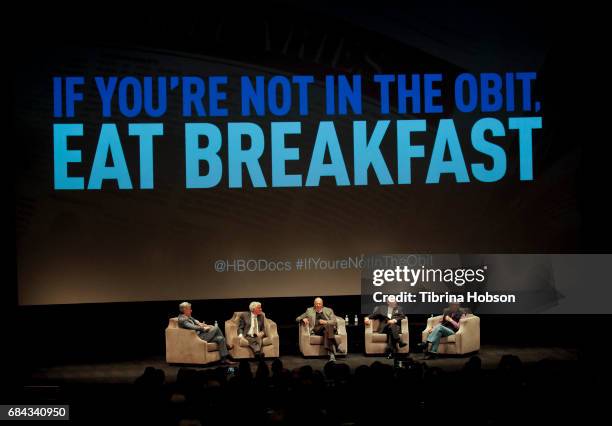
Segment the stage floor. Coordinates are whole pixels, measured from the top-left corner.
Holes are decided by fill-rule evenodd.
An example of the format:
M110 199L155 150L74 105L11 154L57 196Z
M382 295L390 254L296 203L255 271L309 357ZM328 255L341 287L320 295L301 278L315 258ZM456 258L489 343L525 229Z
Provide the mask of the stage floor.
M164 370L166 374L166 383L175 381L177 372L181 367L167 364L162 357L129 361L89 364L61 365L33 370L29 383L36 385L63 383L131 383L144 372L145 367L150 366ZM482 361L482 368L487 369L496 368L502 356L508 354L516 355L526 364L533 363L543 360L549 360L570 361L577 360L577 353L574 349L555 347L524 347L492 346L483 346L478 354ZM328 359L323 358L305 359L296 355L287 355L281 357L285 368L291 369L308 364L315 369L322 369ZM392 364L392 360L388 360L384 357L366 356L359 354L350 354L346 357L338 357L338 362L347 363L353 369L360 365L369 364L375 361ZM424 361L430 366L439 367L447 371L459 370L470 357L442 357L435 360ZM421 362L423 358L422 354L410 354L414 360ZM196 368L215 368L217 364L204 367L192 366ZM256 362L251 362L252 369L256 369Z

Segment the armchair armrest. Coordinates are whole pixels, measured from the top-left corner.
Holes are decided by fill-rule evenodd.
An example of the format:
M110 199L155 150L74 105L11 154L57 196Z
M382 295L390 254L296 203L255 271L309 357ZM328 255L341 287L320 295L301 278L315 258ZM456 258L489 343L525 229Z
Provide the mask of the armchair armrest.
M439 324L442 320L442 315L432 317L428 318L426 327L422 332L422 341L425 341L435 326Z
M464 334L479 333L480 329L480 318L471 314L470 316L461 319L459 323L460 325L459 329L456 334Z
M460 327L456 334L457 338L456 343L461 347L459 349L461 353L468 353L478 351L480 348L480 318L474 315L469 315L469 316L460 320Z
M309 336L310 334L310 327L309 325L305 325L301 320L299 323L299 334Z
M338 336L339 335L345 335L347 334L346 329L346 323L344 319L338 316L336 316L336 320L337 322L336 327Z
M370 320L369 324L366 324L364 319L364 342L369 343L371 343L373 339L374 320Z
M437 315L439 316L436 316L428 318L427 323L427 329L428 329L432 330L436 325L442 322L443 318L443 316L441 315Z
M238 326L234 320L233 318L225 321L225 335L226 339L229 344L234 344L234 343L238 338Z
M180 328L176 329L174 329L173 332L180 336L182 338L188 339L192 340L196 338L199 340L202 340L205 344L206 342L201 339L199 339L195 330L186 329Z
M278 348L279 346L279 337L277 329L277 325L274 321L267 319L266 321L267 327L266 334L271 340L273 345Z
M188 340L194 344L196 346L202 346L207 347L205 346L209 343L208 342L200 338L195 330L181 330L180 332L185 334L188 335Z
M278 336L277 325L274 321L267 319L266 324L267 326L266 335L272 338L273 337Z

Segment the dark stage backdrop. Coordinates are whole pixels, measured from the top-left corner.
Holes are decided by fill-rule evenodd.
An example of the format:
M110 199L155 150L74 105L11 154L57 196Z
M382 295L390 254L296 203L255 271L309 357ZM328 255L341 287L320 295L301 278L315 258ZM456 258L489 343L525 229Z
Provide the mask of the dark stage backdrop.
M289 261L304 258L327 260L354 258L371 253L436 252L440 253L577 252L583 248L584 143L566 132L561 88L566 74L568 40L561 26L547 21L545 12L508 9L476 9L460 5L433 10L421 4L407 10L391 9L372 15L368 9L347 11L280 5L255 7L236 17L230 9L213 13L159 13L140 19L106 11L110 20L75 20L64 26L40 20L33 23L53 32L53 41L44 40L17 53L14 77L15 102L18 281L19 304L25 305L334 295L357 295L360 290L359 269L294 270L287 272L215 272L215 261L242 259ZM101 191L54 191L53 184L52 115L52 77L56 75L210 75L330 74L439 72L452 77L462 72L507 71L533 70L539 72L535 92L542 103L543 128L534 139L534 181L520 182L518 175L516 138L503 141L508 157L508 174L497 184L460 184L447 180L438 185L425 185L426 162L414 162L417 184L398 186L337 187L331 179L314 188L254 189L247 178L245 189L228 189L226 173L218 189L186 190L182 125L177 104L166 119L165 134L155 141L155 190L120 191L115 184L105 184ZM84 107L85 135L74 142L83 152L83 162L69 170L76 175L89 176L99 130L99 105L92 101ZM313 115L302 125L302 160L287 172L306 171L321 106L315 102ZM130 175L138 182L137 139L122 140ZM341 145L351 146L350 119L335 119ZM435 126L414 140L431 150ZM382 149L394 169L394 145L388 140ZM374 106L367 100L363 119L375 121ZM482 160L476 153L463 152L467 162ZM122 135L127 135L127 122L115 119ZM269 170L269 149L263 158L264 170ZM460 140L467 140L469 128L460 129ZM224 120L209 119L223 129ZM345 158L349 171L353 161L348 154ZM264 126L265 139L269 142L269 127ZM282 121L303 120L291 115Z

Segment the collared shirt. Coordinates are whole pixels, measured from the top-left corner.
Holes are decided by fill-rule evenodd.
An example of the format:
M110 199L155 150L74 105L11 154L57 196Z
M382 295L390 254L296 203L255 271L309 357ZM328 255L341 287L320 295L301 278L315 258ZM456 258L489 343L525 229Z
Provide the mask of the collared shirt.
M259 328L257 319L257 315L254 315L252 312L251 314L251 325L249 329L248 335L251 336L253 336L259 333Z

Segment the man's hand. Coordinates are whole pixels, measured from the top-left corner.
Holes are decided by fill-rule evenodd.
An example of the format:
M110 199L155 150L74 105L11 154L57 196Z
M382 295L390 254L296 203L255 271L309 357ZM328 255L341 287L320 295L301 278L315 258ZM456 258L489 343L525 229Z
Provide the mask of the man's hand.
M369 325L371 321L368 317L365 317L364 321L365 325Z
M321 319L320 321L319 319L319 324L322 325L324 325L328 323L328 321L326 320Z
M263 338L264 334L265 334L264 331L261 331L257 333L257 335L259 338Z
M309 319L307 318L303 318L302 321L305 325L308 325L309 323Z
M444 318L445 321L449 322L454 323L454 322L450 316L446 315Z
M395 319L392 319L388 320L388 323L391 324L396 324L397 322L397 320Z
M209 325L203 324L200 326L203 331L207 331L211 329L211 326Z

